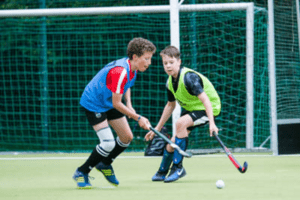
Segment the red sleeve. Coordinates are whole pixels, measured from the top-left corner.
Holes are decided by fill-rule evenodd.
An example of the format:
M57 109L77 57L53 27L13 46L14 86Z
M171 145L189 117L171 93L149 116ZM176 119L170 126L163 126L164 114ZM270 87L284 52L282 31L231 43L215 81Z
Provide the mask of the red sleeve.
M123 94L124 92L124 87L128 80L127 79L127 72L125 68L121 67L113 67L109 72L107 76L106 82L107 88L113 92L114 93Z

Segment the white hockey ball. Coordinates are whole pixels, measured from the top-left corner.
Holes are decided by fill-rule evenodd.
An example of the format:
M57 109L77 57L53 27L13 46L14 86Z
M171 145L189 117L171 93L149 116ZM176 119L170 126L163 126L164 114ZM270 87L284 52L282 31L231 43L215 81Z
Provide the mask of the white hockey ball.
M225 184L223 180L218 180L216 183L216 187L219 189L221 189L225 187Z

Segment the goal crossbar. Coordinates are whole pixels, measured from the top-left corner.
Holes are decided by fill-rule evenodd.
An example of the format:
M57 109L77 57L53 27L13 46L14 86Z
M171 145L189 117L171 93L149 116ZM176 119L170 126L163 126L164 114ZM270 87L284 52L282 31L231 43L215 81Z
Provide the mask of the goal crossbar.
M60 8L38 9L18 9L4 10L0 10L0 18L9 17L34 17L51 16L82 15L112 15L123 14L146 13L166 13L170 12L171 6L167 5L160 6L136 6L102 7L80 8ZM196 12L205 11L224 11L241 10L245 10L250 8L255 4L251 3L225 3L221 4L207 4L185 5L180 5L178 9L182 12L189 12L198 11Z

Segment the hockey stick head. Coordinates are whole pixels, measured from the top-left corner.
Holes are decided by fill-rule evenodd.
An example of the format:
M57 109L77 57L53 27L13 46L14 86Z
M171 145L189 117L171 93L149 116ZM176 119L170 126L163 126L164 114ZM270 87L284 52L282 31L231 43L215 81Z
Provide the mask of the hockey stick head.
M179 146L173 143L169 143L171 147L172 147L177 150L178 150L179 153L185 157L190 158L192 157L192 153L190 152L186 152L181 149L180 148Z
M191 158L192 157L192 153L190 152L183 152L186 154L184 156L188 158Z
M239 164L237 160L234 158L229 149L225 146L221 140L215 132L213 132L213 134L220 144L227 155L228 157L234 165L241 173L245 173L248 167L248 163L246 162L245 161L243 167Z
M246 162L245 161L243 167L240 167L239 170L241 173L245 173L246 172L248 167L248 163Z

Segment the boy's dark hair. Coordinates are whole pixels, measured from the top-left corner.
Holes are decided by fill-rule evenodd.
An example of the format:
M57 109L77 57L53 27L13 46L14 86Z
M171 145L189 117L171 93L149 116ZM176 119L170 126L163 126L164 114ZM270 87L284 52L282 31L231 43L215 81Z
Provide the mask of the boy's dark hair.
M160 56L165 55L169 56L170 57L174 57L178 59L180 59L180 51L174 46L167 46L165 49L160 52Z
M143 55L146 52L152 52L154 54L156 50L156 48L154 44L150 41L146 39L139 37L140 38L135 38L131 40L128 44L127 49L127 55L131 61L131 58L132 60L134 54L135 54L139 57Z

